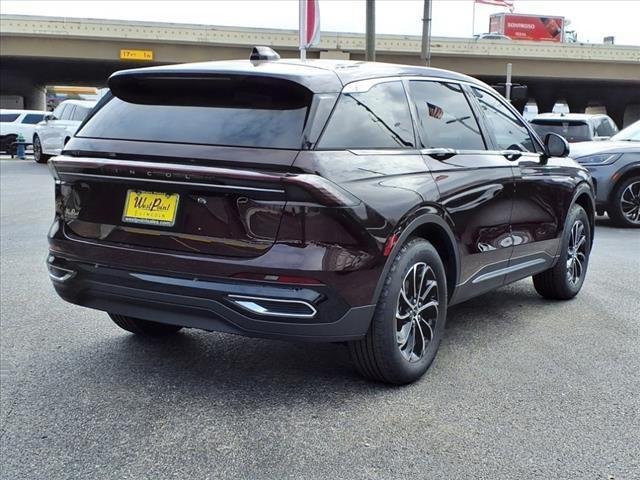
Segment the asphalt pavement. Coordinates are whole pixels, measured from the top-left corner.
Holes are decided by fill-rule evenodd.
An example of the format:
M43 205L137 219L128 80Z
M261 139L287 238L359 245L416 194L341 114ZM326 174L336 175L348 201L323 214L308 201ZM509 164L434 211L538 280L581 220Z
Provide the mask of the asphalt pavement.
M640 479L640 231L611 228L606 218L598 220L588 277L578 298L568 302L547 302L537 295L528 279L450 309L446 335L433 366L422 380L407 387L389 387L361 379L351 366L345 346L329 344L298 344L187 330L170 339L142 340L117 328L104 313L67 304L56 296L45 270L46 234L53 215L53 183L46 166L29 161L1 160L0 165L1 189L0 350L0 479L227 479L475 478L490 479Z

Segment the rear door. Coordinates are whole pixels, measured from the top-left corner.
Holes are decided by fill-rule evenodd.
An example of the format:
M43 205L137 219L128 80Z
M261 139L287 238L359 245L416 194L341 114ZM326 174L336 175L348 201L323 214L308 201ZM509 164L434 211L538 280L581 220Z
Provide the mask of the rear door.
M285 201L285 188L283 182L304 142L304 133L313 96L309 90L293 82L263 78L241 77L222 80L203 78L199 85L192 77L186 81L139 82L142 94L127 90L121 93L127 100L115 97L107 101L83 126L66 147L66 156L53 162L64 184L61 189L61 203L67 235L75 238L110 244L119 244L192 254L207 254L234 257L255 257L267 251L275 241Z
M542 165L540 161L541 146L527 128L524 121L510 105L496 93L476 87L470 87L475 100L483 112L490 139L496 152L512 152L510 164L513 168L514 180L514 192L513 209L510 219L513 249L506 282L515 280L535 271L543 270L551 264L557 250L559 232L566 207L564 203L565 195L560 194L564 173L561 169L551 165Z
M444 207L453 226L461 255L461 272L456 300L463 300L466 295L476 294L502 285L505 276L502 270L507 266L512 249L509 221L512 207L513 175L510 162L501 153L489 150L478 121L463 87L456 83L422 80L409 80L409 89L423 147L423 157L432 173L441 196L439 201Z

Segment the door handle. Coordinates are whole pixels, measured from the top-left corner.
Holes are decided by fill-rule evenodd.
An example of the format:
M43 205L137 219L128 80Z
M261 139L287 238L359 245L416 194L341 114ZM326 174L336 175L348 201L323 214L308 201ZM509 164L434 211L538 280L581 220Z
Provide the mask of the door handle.
M427 155L437 160L446 160L460 153L457 150L449 148L433 148L429 149L420 150L423 155Z
M500 154L504 156L507 160L512 161L514 161L520 158L523 154L523 152L519 150L505 150L500 152Z

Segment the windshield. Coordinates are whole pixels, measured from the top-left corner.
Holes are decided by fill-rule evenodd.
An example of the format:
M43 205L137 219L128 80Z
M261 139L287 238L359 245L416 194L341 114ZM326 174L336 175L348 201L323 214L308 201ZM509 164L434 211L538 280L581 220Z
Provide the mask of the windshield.
M588 141L593 140L589 126L586 122L572 121L563 121L533 120L531 123L535 131L543 139L547 133L555 133L560 135L565 138L568 142L575 142Z
M636 122L632 124L625 128L615 135L611 137L611 140L620 141L640 141L640 121L636 121Z

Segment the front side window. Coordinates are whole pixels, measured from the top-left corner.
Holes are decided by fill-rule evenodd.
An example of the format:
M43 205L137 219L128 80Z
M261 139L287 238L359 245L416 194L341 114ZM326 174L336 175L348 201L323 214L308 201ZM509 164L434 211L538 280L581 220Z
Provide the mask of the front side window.
M44 116L44 114L26 114L21 123L26 124L36 124L43 120Z
M410 82L411 97L416 107L418 128L426 148L450 148L458 150L482 150L486 148L479 126L465 95L460 85L430 81L421 81L417 80Z
M478 101L496 141L498 148L502 150L518 150L523 151L536 152L535 144L522 120L494 96L480 89L473 87L472 89Z
M318 144L319 149L374 149L397 148L411 148L415 146L414 136L409 107L403 86L399 81L376 84L367 91L363 92L343 93L340 97L332 115Z
M0 122L5 122L10 123L8 122L13 122L18 118L19 114L0 114Z

